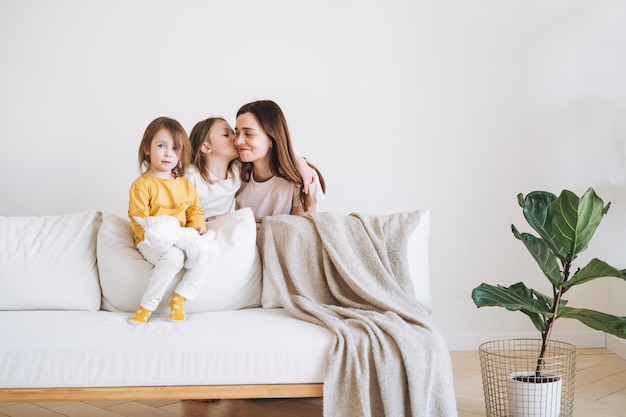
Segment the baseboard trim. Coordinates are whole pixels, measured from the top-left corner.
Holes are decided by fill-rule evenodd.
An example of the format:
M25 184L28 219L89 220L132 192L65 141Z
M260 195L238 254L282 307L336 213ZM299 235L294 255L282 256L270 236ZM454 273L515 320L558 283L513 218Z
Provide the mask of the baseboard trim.
M538 332L530 332L526 333L495 333L444 335L450 351L466 351L477 350L481 344L490 341L507 339L526 338L537 339L541 337ZM554 332L551 340L556 340L570 343L579 348L608 348L613 351L607 344L607 336L602 332L590 330L591 331L567 332ZM618 341L622 342L621 347L626 355L626 344L623 340L615 338ZM616 352L619 356L624 356Z
M606 335L606 347L613 352L622 358L626 359L626 340L617 337L612 335Z

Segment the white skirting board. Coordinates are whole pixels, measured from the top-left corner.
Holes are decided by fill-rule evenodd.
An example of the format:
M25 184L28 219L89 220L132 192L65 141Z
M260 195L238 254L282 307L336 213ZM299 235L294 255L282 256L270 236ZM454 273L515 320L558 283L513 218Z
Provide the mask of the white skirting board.
M626 340L617 337L612 335L606 335L606 347L613 352L626 360Z
M477 350L482 343L495 340L513 339L522 338L539 339L541 335L537 332L529 332L527 333L493 333L444 335L450 351L466 351ZM588 331L564 332L554 332L551 339L570 343L579 348L608 348L615 351L608 346L606 335L602 332L590 330ZM626 345L622 339L614 338L617 340L621 340L623 352L626 353Z

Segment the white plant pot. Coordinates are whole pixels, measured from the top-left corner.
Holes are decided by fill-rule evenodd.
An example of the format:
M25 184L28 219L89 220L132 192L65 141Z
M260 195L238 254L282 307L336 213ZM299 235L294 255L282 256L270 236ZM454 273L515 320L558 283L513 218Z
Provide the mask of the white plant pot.
M510 374L507 382L510 417L558 417L561 409L562 378L554 375L545 373L540 376L549 378L551 382L528 382L515 380L518 377L533 377L535 372L517 372Z

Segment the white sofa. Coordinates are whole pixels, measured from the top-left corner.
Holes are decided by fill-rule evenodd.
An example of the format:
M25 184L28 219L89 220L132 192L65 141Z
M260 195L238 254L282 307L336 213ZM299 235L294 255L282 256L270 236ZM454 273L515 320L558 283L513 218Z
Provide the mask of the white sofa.
M151 268L133 246L129 220L93 211L57 216L27 217L0 217L0 402L61 400L258 398L321 397L327 353L335 340L330 330L291 317L281 308L275 295L263 281L253 216L247 208L210 223L217 232L215 255L206 268L207 279L196 300L186 303L187 320L181 324L168 321L164 302L146 325L129 325L126 320L137 306ZM430 307L428 257L429 213L421 210L419 224L411 235L407 249L409 265L417 299Z

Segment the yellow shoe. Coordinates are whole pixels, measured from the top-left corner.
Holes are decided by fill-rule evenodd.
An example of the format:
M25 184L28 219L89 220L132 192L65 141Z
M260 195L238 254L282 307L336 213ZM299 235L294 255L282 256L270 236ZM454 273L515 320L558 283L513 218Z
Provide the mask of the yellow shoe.
M128 321L131 324L145 324L148 320L150 317L152 313L152 311L146 309L140 306L139 308L134 314Z
M184 306L185 298L177 293L174 293L171 298L169 302L170 311L169 320L174 321L185 321L186 317L184 310Z

